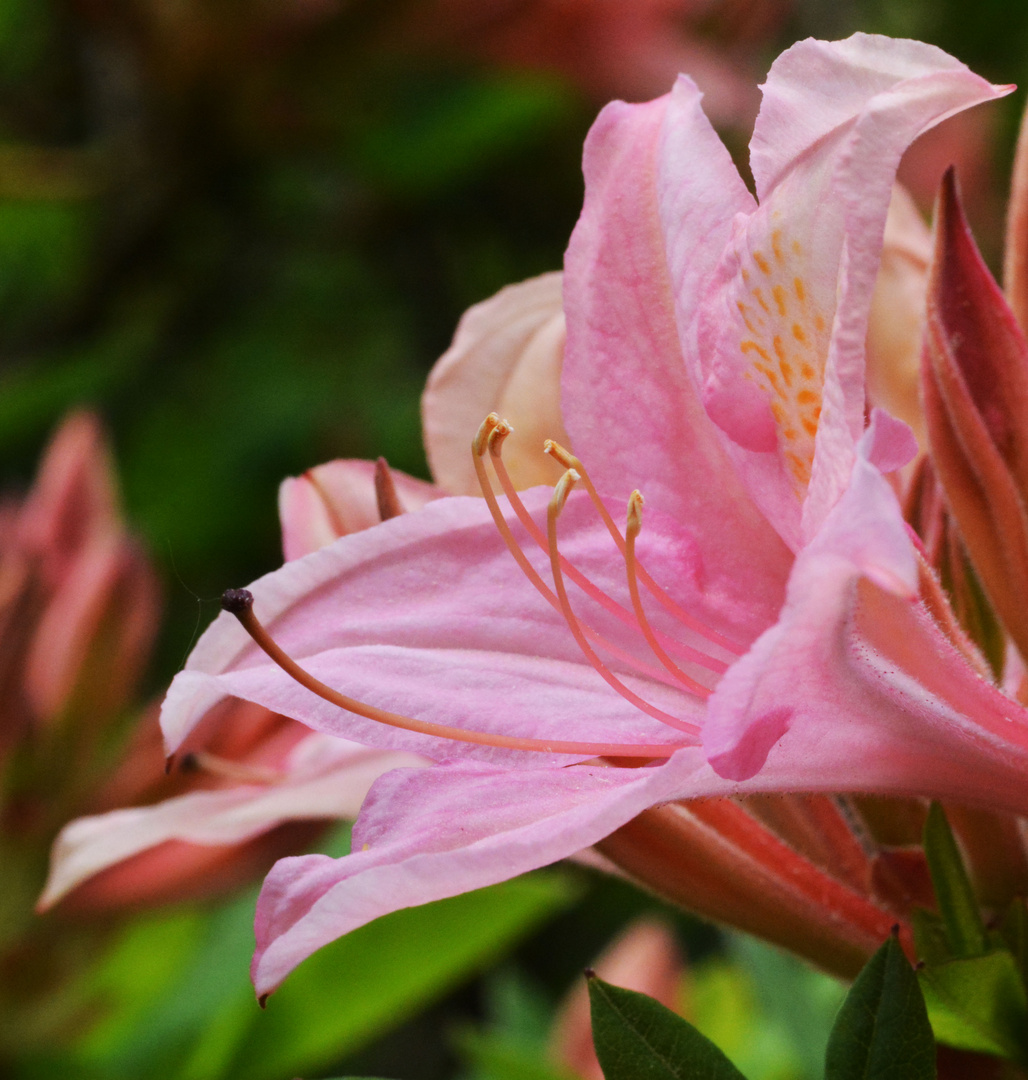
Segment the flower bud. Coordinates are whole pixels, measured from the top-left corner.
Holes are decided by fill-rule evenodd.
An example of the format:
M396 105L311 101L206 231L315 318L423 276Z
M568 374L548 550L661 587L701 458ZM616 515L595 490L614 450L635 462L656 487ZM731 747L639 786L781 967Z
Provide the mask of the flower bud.
M1028 488L1028 346L1012 312L980 256L963 215L953 175L945 176L938 201L935 247L928 294L923 367L923 383L927 427L936 474L978 577L998 617L1023 654L1028 648L1028 512L1024 498Z

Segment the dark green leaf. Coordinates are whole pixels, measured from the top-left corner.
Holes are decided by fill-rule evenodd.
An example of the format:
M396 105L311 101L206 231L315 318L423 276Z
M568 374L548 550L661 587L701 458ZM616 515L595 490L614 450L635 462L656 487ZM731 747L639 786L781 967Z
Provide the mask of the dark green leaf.
M1024 988L1013 956L1004 949L984 956L951 960L945 963L924 966L918 974L936 1039L954 1047L993 1054L1023 1062L1028 1061L1028 1010Z
M641 994L610 985L594 977L589 980L593 1038L596 1051L606 1080L743 1080L742 1075L721 1051L686 1021L653 999Z
M957 957L982 956L988 949L988 941L975 896L958 848L941 805L933 801L925 824L924 847L940 913L944 921L948 940L953 955Z
M894 936L880 948L860 973L841 1008L830 1038L826 1056L825 1080L932 1080L935 1076L935 1047L924 1001L915 976L897 940Z

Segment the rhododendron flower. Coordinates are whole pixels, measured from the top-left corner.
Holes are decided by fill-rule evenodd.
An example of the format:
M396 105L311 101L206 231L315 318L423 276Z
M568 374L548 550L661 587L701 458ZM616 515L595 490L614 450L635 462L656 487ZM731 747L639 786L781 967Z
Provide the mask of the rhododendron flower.
M161 735L153 709L143 717L120 765L92 797L92 813L68 823L54 841L49 876L36 908L43 911L63 900L77 912L120 909L220 893L254 879L278 856L309 846L332 820L353 820L372 782L386 770L425 763L413 754L385 752L313 732L296 721L248 702L232 701L212 710L179 753L179 768L165 772ZM284 546L298 557L339 536L340 522L302 490L282 519ZM365 463L338 463L347 466L341 474L333 469L327 480L353 527L362 527ZM395 483L415 501L430 485L397 476Z
M430 758L433 768L389 771L373 785L355 826L353 855L339 861L315 855L285 860L270 873L258 904L254 985L265 996L313 949L380 914L496 881L593 846L641 877L668 836L690 832L704 805L679 800L731 793L853 791L941 796L1023 812L1028 736L1024 712L984 678L977 654L955 627L937 584L923 569L885 473L901 466L917 451L908 427L879 412L865 431L865 335L896 164L911 139L949 114L1004 93L930 45L859 35L841 43L799 42L772 66L750 150L758 200L749 193L702 111L697 87L684 76L668 96L642 106L612 105L602 112L585 145L586 202L565 261L562 415L577 457L555 443L548 452L566 470L555 488L518 493L502 463L509 425L491 416L476 436L473 463L485 498L443 498L342 539L226 596L226 613L207 631L169 692L161 719L173 753L212 706L230 696L258 703L333 736ZM857 844L830 876L735 821L718 833L766 886L768 905L825 965L852 973L896 918L855 885L869 863ZM662 835L618 844L650 806L673 816ZM741 910L738 874L720 892ZM828 821L830 808L814 800L810 814ZM628 503L625 530L610 516ZM678 869L663 860L670 893Z

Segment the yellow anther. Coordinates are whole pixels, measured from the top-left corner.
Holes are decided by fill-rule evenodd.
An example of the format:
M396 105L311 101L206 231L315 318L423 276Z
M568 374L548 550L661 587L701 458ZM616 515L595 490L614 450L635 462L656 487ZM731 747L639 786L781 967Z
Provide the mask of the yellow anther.
M487 439L488 450L493 457L499 457L504 440L513 432L513 428L506 420L498 419Z
M472 444L473 452L476 458L481 458L484 454L487 447L488 440L495 427L501 423L501 419L495 412L491 412L483 421L478 430Z
M552 457L567 469L580 469L582 463L573 454L554 440L548 439L544 441L544 453Z
M568 469L563 475L555 487L550 506L555 514L561 513L568 497L575 485L581 478L580 474L574 469Z
M632 537L637 537L642 527L642 510L644 503L643 495L637 490L633 490L628 500L626 533Z

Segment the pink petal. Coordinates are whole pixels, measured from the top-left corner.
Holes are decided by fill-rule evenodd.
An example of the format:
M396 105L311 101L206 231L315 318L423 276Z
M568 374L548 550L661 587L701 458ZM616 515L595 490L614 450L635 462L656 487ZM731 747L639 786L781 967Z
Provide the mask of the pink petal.
M341 458L321 465L296 478L288 478L280 485L278 502L283 541L284 558L288 561L327 545L339 537L377 525L381 520L374 487L375 462ZM390 470L402 508L409 512L420 508L443 493L431 485L396 470Z
M451 346L432 369L422 401L424 439L432 474L442 488L452 494L480 494L470 449L472 441L486 415L494 410L511 423L514 432L504 443L504 459L517 489L558 481L562 469L542 452L545 438L566 442L559 401L565 333L562 306L562 274L550 273L508 287L465 312Z
M674 768L626 769L579 766L563 769L493 770L469 763L416 771L393 771L373 786L354 831L353 854L339 861L318 855L281 860L268 876L258 902L256 921L257 947L251 973L259 997L271 993L297 964L328 942L387 912L472 890L557 861L601 839L654 802L666 798L690 776L707 775L711 787L725 786L705 768L699 753L690 749L675 756Z
M265 785L242 785L228 789L190 793L148 806L121 809L97 816L79 818L65 827L54 843L50 874L38 904L40 910L48 909L83 882L106 869L172 840L203 846L238 845L289 820L355 818L371 784L386 770L418 766L419 760L408 754L376 751L335 738L312 734L297 745L287 762L281 782Z
M932 252L931 233L909 194L895 183L886 221L882 254L870 310L867 340L867 399L873 405L884 408L910 426L922 448L928 446L920 395L920 364L928 270Z
M374 705L426 720L518 736L610 742L681 742L682 733L649 718L609 688L582 658L565 623L528 583L502 542L482 499L447 499L348 537L279 569L254 584L255 612L289 654L332 686ZM238 696L290 715L317 729L382 747L412 750L434 758L467 755L493 760L521 760L521 752L465 745L401 731L345 713L302 688L261 655L232 617L224 614L207 630L168 693L161 722L172 752L208 710L225 696ZM623 562L585 497L572 496L560 524L562 551L611 595L629 604ZM680 599L696 588L689 537L652 514L639 549L651 572ZM658 707L695 723L701 704L658 671L655 677L625 675L625 681ZM621 623L578 594L572 603L619 645L634 650L643 644L633 616ZM652 622L680 639L690 634L656 611ZM525 499L537 512L550 493L538 488ZM550 575L542 555L532 554L541 574ZM610 666L624 670L615 657Z
M705 361L705 402L730 441L729 449L751 495L788 543L796 549L812 536L846 485L865 415L864 363L868 316L894 177L902 152L917 135L955 112L1010 91L994 87L938 49L917 43L859 34L842 42L803 41L786 51L771 68L751 146L751 160L761 207L737 225L696 322L697 355ZM746 381L762 389L779 430L777 454L752 449L753 405Z
M917 585L913 552L892 490L870 464L858 457L853 482L815 540L798 557L782 617L726 675L709 703L703 738L710 762L722 776L739 780L750 777L768 790L795 790L802 775L819 790L928 794L1023 812L1027 802L1022 778L1028 763L1028 727L1024 710L981 679L963 660L922 606L903 597Z
M682 351L679 327L688 326L701 290L729 239L735 214L750 212L755 204L701 109L699 93L689 79L681 78L670 95L645 105L612 104L601 113L587 140L584 159L586 194L584 208L567 252L564 297L568 331L563 380L563 411L574 449L604 492L623 499L638 486L651 506L689 525L701 554L705 582L724 596L740 596L771 619L779 606L790 557L745 493L701 404Z

